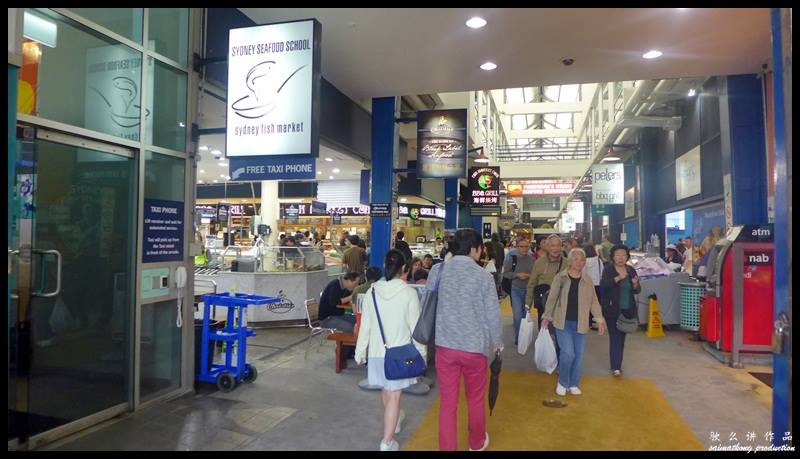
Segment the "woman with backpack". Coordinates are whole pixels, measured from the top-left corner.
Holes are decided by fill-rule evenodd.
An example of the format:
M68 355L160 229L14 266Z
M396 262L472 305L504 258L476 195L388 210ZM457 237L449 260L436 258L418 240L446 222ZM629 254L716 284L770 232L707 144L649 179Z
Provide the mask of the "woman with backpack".
M384 424L383 437L379 447L379 451L398 451L399 445L393 436L400 432L405 415L400 408L400 399L402 390L416 383L418 378L388 380L384 371L384 361L386 349L412 343L425 361L426 347L412 339L411 335L420 315L420 304L417 292L398 277L405 266L405 257L398 249L392 249L386 254L384 262L384 278L379 280L367 291L363 302L361 323L355 351L355 360L359 365L368 361L368 376L369 386L381 386L384 409Z

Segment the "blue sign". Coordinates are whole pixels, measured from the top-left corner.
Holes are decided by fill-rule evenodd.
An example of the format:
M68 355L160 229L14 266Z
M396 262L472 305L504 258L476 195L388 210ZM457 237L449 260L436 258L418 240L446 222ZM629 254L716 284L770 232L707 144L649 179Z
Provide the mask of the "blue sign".
M229 168L231 181L242 181L314 179L316 177L315 158L310 156L262 156L240 157L229 157Z
M700 208L692 209L693 229L692 227L693 253L693 268L696 272L699 266L705 266L708 262L707 258L710 251L719 239L725 235L725 217L724 202L719 203L706 206Z
M142 262L147 263L176 261L183 261L184 223L184 202L150 199L144 199L144 219L142 253Z

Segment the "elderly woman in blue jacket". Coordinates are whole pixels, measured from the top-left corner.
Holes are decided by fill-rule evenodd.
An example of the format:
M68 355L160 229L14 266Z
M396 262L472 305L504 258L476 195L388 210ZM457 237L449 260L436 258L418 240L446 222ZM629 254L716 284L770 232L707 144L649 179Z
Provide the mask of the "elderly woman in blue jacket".
M641 289L639 278L634 269L626 264L631 257L629 250L624 244L618 244L611 248L611 264L605 267L601 279L601 289L603 293L602 304L602 312L606 322L609 334L610 358L611 371L614 376L620 376L626 335L616 327L617 320L621 314L627 318L635 318L639 312L633 295L640 293Z

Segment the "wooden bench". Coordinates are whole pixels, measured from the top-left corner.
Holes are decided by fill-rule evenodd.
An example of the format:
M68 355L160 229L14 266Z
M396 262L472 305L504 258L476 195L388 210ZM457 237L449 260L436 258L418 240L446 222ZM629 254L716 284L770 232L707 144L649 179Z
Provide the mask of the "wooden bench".
M343 347L355 347L357 338L353 334L349 334L340 332L336 332L329 335L326 339L336 343L335 353L336 365L336 373L341 373L342 369L346 367L346 359Z

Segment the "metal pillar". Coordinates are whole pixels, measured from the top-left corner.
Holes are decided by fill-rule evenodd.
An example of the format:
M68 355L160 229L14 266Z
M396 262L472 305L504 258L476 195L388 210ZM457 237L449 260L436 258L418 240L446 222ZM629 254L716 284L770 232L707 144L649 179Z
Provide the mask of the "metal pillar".
M372 98L371 162L372 166L372 182L371 203L391 203L394 216L397 204L393 199L394 180L394 160L398 142L398 138L395 127L396 98L392 97ZM383 267L383 259L392 246L392 231L393 217L371 217L371 231L370 266Z
M445 181L445 230L453 232L458 228L458 188L459 186L457 178L446 178Z

